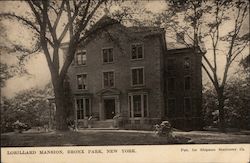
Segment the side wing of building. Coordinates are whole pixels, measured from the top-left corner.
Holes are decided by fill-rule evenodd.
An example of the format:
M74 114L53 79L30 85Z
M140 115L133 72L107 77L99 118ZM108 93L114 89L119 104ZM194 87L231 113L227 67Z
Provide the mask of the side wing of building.
M202 112L202 83L201 60L201 52L199 51L194 52L194 48L184 48L167 50L165 60L165 89L166 115L170 120L174 126L178 128L191 129L197 129L202 127L202 120L201 116Z

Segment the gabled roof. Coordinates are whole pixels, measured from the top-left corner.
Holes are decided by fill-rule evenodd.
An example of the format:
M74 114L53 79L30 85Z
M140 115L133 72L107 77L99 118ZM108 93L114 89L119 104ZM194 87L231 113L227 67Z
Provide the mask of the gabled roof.
M128 31L132 32L133 33L142 33L157 34L161 34L165 32L163 28L156 27L140 26L134 26L130 27L127 27Z
M139 37L143 38L144 37L159 35L161 35L165 38L165 32L164 28L147 26L135 26L127 27L121 24L119 21L112 18L106 15L105 15L100 19L92 26L90 30L86 32L87 34L92 32L95 33L85 40L84 44L88 43L89 42L103 31L106 29L110 28L115 25L119 30L118 34L123 33L130 37L131 37L131 39ZM174 42L168 42L165 40L164 41L168 51L169 50L172 51L172 50L189 49L193 47L193 45L186 45L182 43ZM203 47L205 47L200 45L201 50L204 51L205 51Z
M121 24L119 21L112 18L106 15L104 15L99 21L92 26L91 31L90 29L87 33L93 32L93 31L97 32L102 31L105 29L107 29L113 26L114 25L118 25L115 27L120 28L121 31L119 31L127 34L125 35L129 35L132 37L136 37L139 35L144 36L142 37L148 36L160 34L164 34L165 32L163 28L155 27L151 27L143 26L141 27L137 26L127 27ZM90 39L89 42L91 39L90 37Z
M177 51L190 50L194 48L194 45L190 43L186 44L178 42L166 42L167 50L168 51L172 51L170 52ZM198 48L201 53L206 53L206 49L204 44L202 41L200 44L199 42Z
M191 45L192 44L188 45L182 43L176 42L167 42L167 48L168 50L179 49L188 48L193 46Z
M121 25L120 22L106 15L103 16L103 17L94 24L89 32L91 31L98 30L103 29L101 28L107 27L112 25L117 24Z

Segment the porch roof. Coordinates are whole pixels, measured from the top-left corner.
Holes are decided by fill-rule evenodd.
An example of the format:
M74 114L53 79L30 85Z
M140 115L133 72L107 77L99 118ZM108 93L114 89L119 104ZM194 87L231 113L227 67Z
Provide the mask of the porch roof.
M103 89L97 92L97 95L101 96L106 95L118 95L122 92L121 91L115 88L105 88L107 89Z

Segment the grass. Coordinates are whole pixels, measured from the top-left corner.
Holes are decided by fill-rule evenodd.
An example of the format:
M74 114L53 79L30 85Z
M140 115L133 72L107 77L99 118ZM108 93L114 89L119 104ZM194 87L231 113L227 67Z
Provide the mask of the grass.
M180 144L187 143L189 139L184 137L177 137L174 139L168 139L165 137L160 137L156 136L152 133L137 133L123 132L101 131L102 132L94 131L83 131L77 132L70 131L66 132L58 132L36 133L10 133L1 135L1 142L3 147L27 146L29 147L36 146L73 146L80 145L87 146L118 145L155 145L176 144Z
M231 132L223 133L219 132L203 131L192 131L190 132L179 132L175 133L179 136L182 136L193 139L192 140L192 142L195 142L195 144L249 144L250 142L250 132L245 133L243 132Z
M206 131L193 131L189 132L175 131L176 139L169 139L165 137L160 137L156 136L153 132L145 131L130 131L124 130L120 131L114 130L81 130L77 132L70 131L66 132L37 132L29 131L22 133L5 133L1 135L1 147L19 147L23 146L27 147L38 146L79 146L77 145L86 146L92 146L115 145L157 145L180 144L188 144L192 143L197 144L231 144L250 143L250 131L247 133L238 132L230 133L226 133Z

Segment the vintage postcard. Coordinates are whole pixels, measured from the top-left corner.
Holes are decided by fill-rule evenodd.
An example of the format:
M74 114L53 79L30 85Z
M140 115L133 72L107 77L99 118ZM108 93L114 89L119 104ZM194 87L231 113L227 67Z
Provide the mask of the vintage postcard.
M242 163L250 162L250 71L249 34L249 0L213 0L209 1L205 0L90 0L29 0L25 1L0 1L1 99L1 163L30 162L34 163L47 162L137 162L150 163L205 162Z

